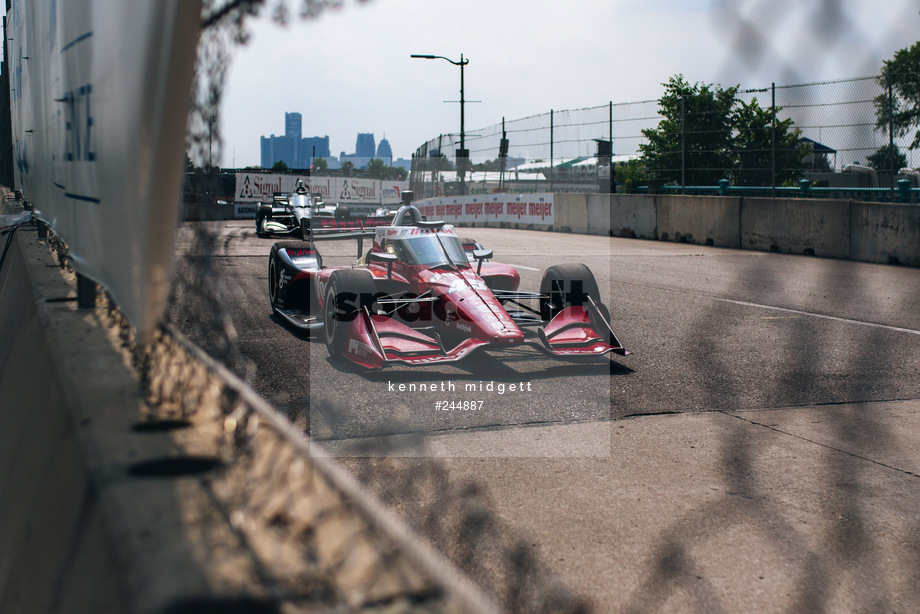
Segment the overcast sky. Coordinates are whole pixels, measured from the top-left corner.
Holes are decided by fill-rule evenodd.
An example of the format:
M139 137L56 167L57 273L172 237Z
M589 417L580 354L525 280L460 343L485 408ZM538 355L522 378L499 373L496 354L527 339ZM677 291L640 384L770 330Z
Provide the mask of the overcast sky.
M357 132L373 132L378 143L385 135L396 157L408 158L418 146L439 134L459 131L459 105L448 101L459 101L460 69L442 60L409 59L411 54L430 54L470 60L465 70L466 128L470 130L549 111L657 99L671 76L682 73L688 81L754 88L876 75L883 60L920 39L920 15L915 0L422 0L343 0L344 6L309 22L296 18L284 28L262 18L250 22L251 42L235 51L221 118L225 143L221 165L241 167L260 164L259 136L284 133L284 112L302 113L304 137L329 135L331 154L354 153Z

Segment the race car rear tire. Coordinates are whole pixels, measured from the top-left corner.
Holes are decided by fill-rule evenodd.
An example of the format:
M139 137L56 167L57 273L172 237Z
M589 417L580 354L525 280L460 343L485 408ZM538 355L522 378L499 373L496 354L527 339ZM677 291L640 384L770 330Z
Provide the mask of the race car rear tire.
M351 218L350 209L346 206L338 206L335 210L334 215L335 219L340 220L347 220Z
M540 300L540 310L541 318L546 321L550 320L564 308L575 305L581 306L586 303L586 296L590 296L598 306L600 312L609 322L609 309L601 302L598 286L594 275L585 264L563 264L549 267L544 273L540 287L540 294L549 296Z
M331 274L327 286L324 304L324 325L327 349L331 357L340 357L345 351L350 324L360 312L361 308L365 305L372 310L376 288L370 273L363 270L344 269L335 271Z
M301 218L300 223L300 230L301 238L306 241L310 239L311 235L310 230L310 220L307 218Z

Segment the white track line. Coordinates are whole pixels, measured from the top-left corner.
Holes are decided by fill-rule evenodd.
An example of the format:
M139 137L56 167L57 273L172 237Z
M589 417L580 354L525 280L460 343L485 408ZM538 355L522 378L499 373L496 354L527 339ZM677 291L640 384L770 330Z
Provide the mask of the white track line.
M884 329L897 332L902 332L916 335L920 335L920 331L916 330L886 325L820 314L785 308L727 299L717 298L715 300L743 306L760 308L807 316L841 322Z

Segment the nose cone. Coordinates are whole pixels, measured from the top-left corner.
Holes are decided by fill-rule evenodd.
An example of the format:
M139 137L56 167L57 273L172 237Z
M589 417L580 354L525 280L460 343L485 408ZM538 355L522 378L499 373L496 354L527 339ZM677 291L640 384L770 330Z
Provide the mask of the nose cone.
M471 336L498 345L511 345L523 343L524 335L481 279L470 271L465 281L458 273L443 274L438 280L437 289L444 300L445 320L449 328L454 328Z
M512 345L522 343L524 338L523 333L507 314L502 306L488 290L474 294L468 295L458 306L463 318L473 323L473 328L479 332L476 336L497 345Z
M523 333L516 325L512 324L510 328L504 328L492 337L491 342L496 345L515 345L523 342Z

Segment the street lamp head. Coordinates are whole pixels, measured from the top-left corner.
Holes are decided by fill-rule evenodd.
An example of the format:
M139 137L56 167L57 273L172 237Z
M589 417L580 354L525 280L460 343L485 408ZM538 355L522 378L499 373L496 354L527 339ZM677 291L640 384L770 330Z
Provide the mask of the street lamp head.
M447 61L454 65L462 67L469 63L469 59L464 59L462 53L460 61L455 61L443 56L436 55L422 54L411 54L410 57L418 59L442 59Z

